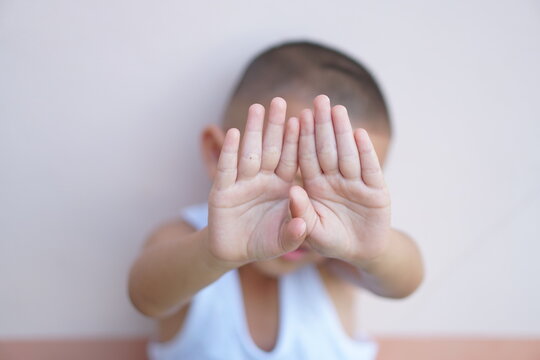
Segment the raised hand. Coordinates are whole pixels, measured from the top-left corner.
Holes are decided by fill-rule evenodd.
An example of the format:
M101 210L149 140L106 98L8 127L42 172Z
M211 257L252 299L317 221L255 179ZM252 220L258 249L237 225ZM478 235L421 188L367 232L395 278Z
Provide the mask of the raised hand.
M307 240L312 248L324 256L347 260L366 261L375 258L383 252L386 246L390 227L390 199L377 156L372 143L365 129L357 129L354 133L345 107L339 105L332 108L328 97L320 95L314 99L314 115L308 108L302 111L300 120L299 163L303 181L303 187L293 186L290 191L292 216L304 219L307 225L308 235Z
M263 140L264 107L255 103L249 108L247 121L240 150L240 132L236 129L231 129L227 132L218 162L218 169L209 198L209 249L218 259L238 266L248 262L273 258L295 249L301 245L305 237L306 224L302 219L296 218L291 219L289 212L289 191L297 171L297 159L299 128L298 118L290 118L285 132L286 102L280 98L274 98L270 105L268 121Z

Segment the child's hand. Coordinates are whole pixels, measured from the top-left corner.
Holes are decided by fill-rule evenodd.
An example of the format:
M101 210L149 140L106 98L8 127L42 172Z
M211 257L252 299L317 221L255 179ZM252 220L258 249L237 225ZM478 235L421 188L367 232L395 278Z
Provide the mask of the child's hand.
M297 158L299 127L298 118L290 118L284 138L284 133L286 110L286 102L280 98L274 98L271 102L268 119L268 123L263 139L264 107L256 103L250 107L240 152L239 150L240 132L236 129L230 129L226 135L218 163L218 169L209 198L209 247L213 255L219 260L237 265L252 261L269 259L296 249L305 240L306 224L302 219L290 219L288 203L289 191L297 171Z
M390 228L390 199L375 150L365 129L358 129L353 133L345 106L337 106L331 109L328 97L321 95L314 99L315 122L311 110L305 109L301 115L301 127L298 158L304 185L291 188L291 212L293 217L302 217L307 224L308 234L307 240L312 248L324 256L346 260L367 261L380 255L386 247Z

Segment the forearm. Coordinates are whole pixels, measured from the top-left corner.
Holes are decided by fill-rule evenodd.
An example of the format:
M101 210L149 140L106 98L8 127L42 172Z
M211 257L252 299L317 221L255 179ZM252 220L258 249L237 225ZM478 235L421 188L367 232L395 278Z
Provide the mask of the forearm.
M403 298L413 293L421 283L423 279L423 264L420 252L413 239L398 230L391 229L389 235L390 237L387 248L381 255L374 259L367 261L359 261L351 260L345 261L334 259L330 259L330 268L339 276L362 287L367 289L380 296L392 298Z
M166 316L177 310L188 302L194 294L223 275L229 268L214 259L205 246L208 230L206 228L179 238L169 239L145 247L131 268L129 280L129 294L132 302L139 311L147 316L156 317Z

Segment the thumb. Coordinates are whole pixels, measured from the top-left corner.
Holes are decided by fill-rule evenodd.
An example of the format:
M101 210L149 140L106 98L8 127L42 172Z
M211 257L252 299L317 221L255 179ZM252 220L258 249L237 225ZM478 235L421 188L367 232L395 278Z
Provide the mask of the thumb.
M289 192L289 206L292 218L298 218L302 219L305 223L307 228L307 232L310 233L313 229L319 220L319 217L313 206L311 200L306 192L302 187L298 186L292 186Z
M306 223L300 218L293 218L282 225L280 240L280 244L283 254L297 249L303 242L305 238L307 233L306 228Z

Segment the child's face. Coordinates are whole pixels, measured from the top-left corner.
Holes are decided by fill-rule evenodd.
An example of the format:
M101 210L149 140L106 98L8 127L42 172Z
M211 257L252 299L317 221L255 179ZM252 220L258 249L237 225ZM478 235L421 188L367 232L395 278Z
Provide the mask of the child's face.
M305 242L300 246L301 252L295 252L294 256L286 255L269 260L257 262L250 264L253 268L266 275L276 277L295 270L305 265L312 263L322 263L326 258L320 255L310 248L309 243ZM202 148L203 157L208 171L209 177L213 179L216 169L217 162L223 141L224 137L224 131L216 126L212 125L204 129L201 136L202 140ZM388 135L370 131L370 129L359 121L351 118L353 128L364 127L368 132L377 153L381 166L383 166L386 159L390 143L390 139ZM287 118L294 116L298 117L303 109L312 107L311 103L296 100L292 98L285 97L287 104ZM229 114L238 118L241 114L245 113L245 109L230 109ZM295 180L295 184L302 185L302 179L300 170L298 170ZM242 132L245 120L244 118L242 121L238 121L237 126ZM245 104L246 109L252 104Z

